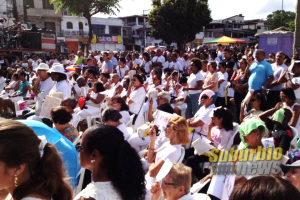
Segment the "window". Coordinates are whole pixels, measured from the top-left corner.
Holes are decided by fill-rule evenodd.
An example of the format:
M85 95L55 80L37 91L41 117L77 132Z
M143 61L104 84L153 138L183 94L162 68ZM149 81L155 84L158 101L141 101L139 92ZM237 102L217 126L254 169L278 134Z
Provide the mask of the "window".
M67 24L67 29L73 29L73 25L72 22L67 22L66 26Z
M31 8L34 8L34 0L26 0L24 1L25 5L28 5L30 9Z
M81 22L79 22L79 30L83 30L83 23Z
M126 30L123 30L123 36L125 36L126 38L127 34Z
M121 35L121 27L110 26L109 29L109 33L112 35Z
M92 30L93 34L99 35L104 34L105 34L105 29L97 28L93 28Z
M55 26L55 22L44 22L44 24L48 31L49 30L56 30Z
M43 3L43 9L47 9L54 10L54 8L53 4L50 4L50 0L44 0L42 1Z

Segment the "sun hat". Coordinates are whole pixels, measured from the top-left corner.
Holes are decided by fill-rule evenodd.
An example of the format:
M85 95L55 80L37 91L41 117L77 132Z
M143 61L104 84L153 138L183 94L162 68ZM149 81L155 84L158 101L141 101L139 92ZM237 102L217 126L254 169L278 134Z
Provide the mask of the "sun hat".
M34 69L35 71L40 70L47 70L48 72L49 68L49 64L48 66L46 63L40 63L38 67Z
M62 64L56 64L56 63L51 66L53 67L46 72L51 73L53 73L51 72L66 74L64 68Z

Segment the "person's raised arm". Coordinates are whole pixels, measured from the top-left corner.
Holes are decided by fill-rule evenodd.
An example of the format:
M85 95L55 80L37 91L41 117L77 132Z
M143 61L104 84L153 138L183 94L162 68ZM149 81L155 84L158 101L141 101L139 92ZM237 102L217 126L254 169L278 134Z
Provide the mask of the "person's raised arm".
M269 116L273 115L278 109L282 107L282 102L278 102L280 103L277 103L275 107L264 112L260 114L259 113L259 117L261 120L266 122Z
M155 162L154 161L156 156L155 147L156 134L156 130L154 126L152 126L149 133L150 139L150 141L148 149L147 159L149 163Z

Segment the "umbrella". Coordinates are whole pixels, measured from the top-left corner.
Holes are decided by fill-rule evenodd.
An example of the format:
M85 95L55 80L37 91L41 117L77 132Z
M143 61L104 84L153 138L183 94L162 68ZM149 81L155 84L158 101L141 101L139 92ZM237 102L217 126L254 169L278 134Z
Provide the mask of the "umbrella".
M75 72L76 70L76 68L81 68L81 66L79 65L71 65L67 67L66 68L67 73L68 72L73 72L71 71Z
M217 38L207 42L204 42L204 44L225 44L240 43L247 43L247 41L245 40L243 40L235 38L228 37L226 36L222 36L224 37Z
M70 141L55 129L49 127L43 123L38 121L30 120L17 120L20 122L24 124L33 129L33 130L36 134L36 135L40 136L44 135L46 138L47 142L53 144L56 148L60 154L62 158L64 167L64 171L66 171L69 179L69 182L74 189L77 184L77 180L76 177L79 170L80 170L80 166L78 160L78 154L74 146L71 141Z
M147 52L148 52L157 48L156 46L149 46L144 50Z

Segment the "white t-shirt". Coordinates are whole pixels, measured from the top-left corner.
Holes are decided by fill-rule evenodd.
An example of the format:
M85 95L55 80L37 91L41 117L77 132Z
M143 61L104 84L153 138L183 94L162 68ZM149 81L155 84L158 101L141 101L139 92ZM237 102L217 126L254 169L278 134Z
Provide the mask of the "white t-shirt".
M129 123L130 117L129 112L125 110L118 112L122 115L122 119L121 117L120 122L125 123L123 124L127 124L128 121Z
M151 70L150 65L153 63L150 61L146 62L145 60L144 68L147 74L149 74Z
M209 116L210 112L216 107L214 106L216 105L212 104L206 108L203 106L196 112L194 121L198 121L201 120L204 124L201 129L200 127L195 128L195 132L202 133L200 134L207 135L208 129L208 125L211 121L211 118Z
M175 70L181 71L182 73L183 69L183 68L179 61L175 62L171 62L170 67L174 69Z
M225 91L227 83L228 75L228 73L227 72L223 73L219 71L218 73L217 71L218 75L218 81L223 80L225 80L219 85L218 94L217 92L218 96L219 97L225 97Z
M118 128L123 134L125 140L127 140L129 138L129 134L126 127L124 123L123 123L119 125L115 128Z
M62 92L63 94L63 99L70 97L71 97L71 89L69 85L66 81L67 80L63 80L63 81L58 82L54 85L49 93L49 96L52 96L52 94L58 92Z
M133 65L140 65L141 64L141 60L140 59L136 59L133 61Z
M130 95L129 99L133 101L133 103L129 104L129 111L135 114L138 114L141 107L143 105L146 94L145 89L142 87L138 88L137 90L133 90L130 94ZM143 112L142 108L140 112L143 113Z
M125 76L125 72L129 70L129 68L126 64L124 68L122 68L118 65L116 68L117 73L121 79L122 78Z
M279 66L278 67L276 63L272 63L274 64L271 64L273 72L274 78L273 82L277 81L280 77L281 76L284 74L287 68L288 67L284 64L283 64ZM284 83L281 84L271 88L269 89L273 91L278 91L282 89L284 87Z
M220 59L218 60L223 60L224 58L224 51L222 51L222 52L218 50L217 57Z
M224 128L220 129L216 127L213 127L211 130L211 136L214 143L214 146L220 150L225 150L226 147L229 141L233 134L233 130L226 131Z
M167 68L171 68L171 62L166 61L163 65L163 70Z
M122 200L121 196L118 192L113 186L111 181L107 181L109 182L92 182L86 186L86 188L79 193L74 199L74 200L78 200L82 198L80 197L87 198L92 198L96 200L102 200L100 199L111 200Z
M159 62L163 64L165 63L165 57L162 55L158 57L156 55L152 60L152 62Z
M3 90L5 82L5 78L2 76L1 75L0 82L0 92Z
M66 64L73 65L74 65L75 61L74 58L73 60L69 61L71 60L67 60Z
M46 95L49 94L50 91L53 87L55 83L52 81L51 77L47 78L45 81L41 81L40 84L40 91L43 91Z
M177 163L181 155L181 147L183 147L179 144L180 145L170 145L170 143L165 143L158 151L156 155L155 162L155 163L159 161L160 160L166 161L166 159L168 159L173 163Z
M300 77L293 77L291 80L293 84L297 84L300 85ZM294 90L295 95L297 99L300 99L300 86L298 89Z
M200 71L199 70L197 74L195 74L191 73L187 81L188 85L190 88L194 88L197 87L197 81L203 81L204 79ZM189 90L189 94L194 94L201 93L201 90Z

